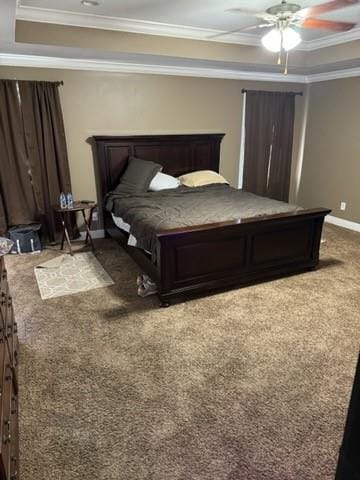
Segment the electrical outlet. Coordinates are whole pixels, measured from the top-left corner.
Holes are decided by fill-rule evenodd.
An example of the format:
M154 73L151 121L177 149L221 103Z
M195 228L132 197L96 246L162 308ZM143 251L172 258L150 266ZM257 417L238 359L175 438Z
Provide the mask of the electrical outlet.
M340 210L345 211L346 209L346 202L341 202L340 205Z
M95 221L99 220L98 219L98 212L96 211L94 211L92 215L92 219Z

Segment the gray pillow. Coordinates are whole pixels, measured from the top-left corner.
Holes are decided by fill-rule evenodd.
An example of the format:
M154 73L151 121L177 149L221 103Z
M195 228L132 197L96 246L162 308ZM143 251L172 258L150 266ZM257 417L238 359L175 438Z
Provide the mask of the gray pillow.
M162 169L161 165L153 162L144 160L134 157L129 157L128 165L123 175L121 176L119 185L113 190L117 193L124 194L129 194L143 192L147 191L152 180L157 173Z

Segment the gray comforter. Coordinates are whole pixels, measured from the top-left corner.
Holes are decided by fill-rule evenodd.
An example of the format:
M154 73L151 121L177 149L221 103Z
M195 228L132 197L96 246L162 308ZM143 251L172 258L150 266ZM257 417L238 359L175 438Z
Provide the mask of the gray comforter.
M154 253L156 249L156 233L163 230L181 227L268 215L290 212L300 210L301 207L259 196L221 184L214 184L201 187L191 188L182 186L176 189L163 190L159 192L149 192L129 195L109 193L106 198L106 209L120 217L131 226L130 232L137 238L137 246Z

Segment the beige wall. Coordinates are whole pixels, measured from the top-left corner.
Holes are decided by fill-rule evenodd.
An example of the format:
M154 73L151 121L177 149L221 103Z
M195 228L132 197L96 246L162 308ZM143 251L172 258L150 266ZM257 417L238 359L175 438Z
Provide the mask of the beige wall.
M61 93L74 197L92 199L96 196L91 147L85 142L88 137L95 134L127 134L221 132L226 134L222 144L221 157L221 171L235 186L237 182L243 97L241 88L305 91L304 97L297 97L292 168L290 187L290 201L307 207L322 206L333 208L333 215L360 223L360 134L360 79L354 78L323 82L309 86L290 84L182 77L28 68L0 67L0 77L6 78L49 80L64 80L65 84L61 89ZM16 29L16 41L93 48L100 50L142 53L234 62L273 63L275 57L261 48L138 34L18 21ZM360 40L344 45L339 45L312 52L292 52L291 64L312 66L360 57ZM345 213L339 210L341 200L348 202Z
M100 51L147 54L209 60L226 62L245 63L256 65L275 65L277 60L277 53L272 53L261 47L208 41L140 34L116 31L31 22L17 20L16 25L16 42L88 48ZM347 61L357 61L360 56L360 40L345 43L311 51L296 50L291 52L289 59L289 67L313 67Z
M228 62L243 62L251 64L262 64L275 65L277 60L277 54L260 47L216 42L131 33L126 32L68 26L22 21L16 21L16 42L88 48L100 51L158 55ZM306 53L301 51L293 51L289 60L289 66L304 66Z
M360 57L360 40L356 40L354 41L315 50L306 52L305 61L306 65L311 67L324 65L329 64L335 64L335 66L337 62L342 62L350 60L354 60L357 67L357 62ZM340 65L337 69L341 69Z
M119 74L65 70L5 67L0 67L0 77L5 78L55 80L64 80L64 86L60 88L68 148L74 198L91 199L96 198L95 183L91 147L85 142L88 137L95 134L117 135L124 134L221 132L226 134L222 144L221 155L221 172L230 180L233 185L237 184L243 96L241 92L242 88L282 90L301 90L303 86L291 84L276 84L210 79L147 75ZM301 123L303 98L297 96L297 110L295 131L294 158L297 158L299 131Z
M310 88L309 108L303 166L298 199L299 204L309 207L314 206L330 207L333 211L331 215L360 223L360 78L350 78L313 84ZM340 201L347 201L346 211L340 211Z

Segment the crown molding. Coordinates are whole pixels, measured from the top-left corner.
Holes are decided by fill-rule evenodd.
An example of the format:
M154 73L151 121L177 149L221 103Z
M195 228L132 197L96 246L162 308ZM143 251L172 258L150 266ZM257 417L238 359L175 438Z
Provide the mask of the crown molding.
M211 38L211 37L225 32L221 30L193 27L119 17L113 17L84 13L72 12L35 7L23 6L19 5L16 11L16 18L20 20L80 27L121 31L140 34L146 34L215 42L237 44L252 46L261 46L261 39L257 35L238 32L221 37ZM311 51L353 41L360 40L360 27L349 31L330 35L309 41L303 41L297 49L303 51Z
M307 83L312 83L340 79L355 77L360 77L360 67L355 67L357 68L352 68L334 71L325 72L321 73L313 74L307 76Z
M210 67L195 67L168 65L145 64L95 59L83 59L17 54L0 53L0 65L26 67L49 68L79 70L113 72L111 73L130 73L195 77L225 79L259 81L290 83L306 83L306 76L302 75L292 74L285 75L281 73L262 72Z
M307 84L332 80L356 77L360 77L360 67L346 69L307 75L299 74L291 74L285 75L281 73L229 69L227 68L182 66L151 64L94 59L68 58L53 56L47 56L7 53L0 53L0 66L10 66L40 68L49 68L94 71L100 71L116 73L127 73L180 76L240 80Z

